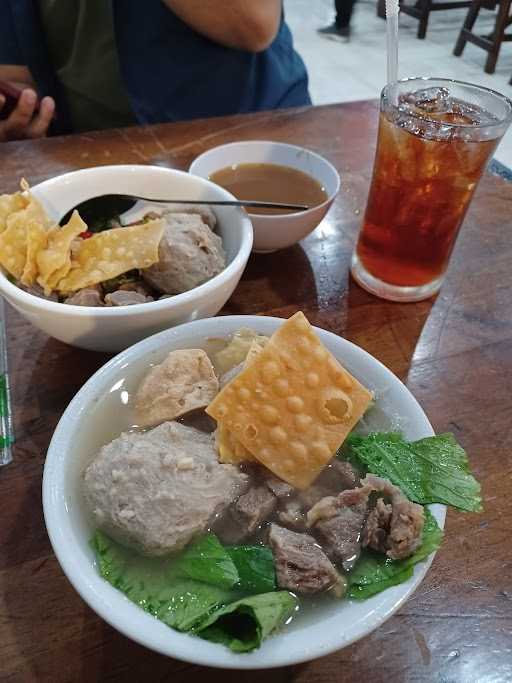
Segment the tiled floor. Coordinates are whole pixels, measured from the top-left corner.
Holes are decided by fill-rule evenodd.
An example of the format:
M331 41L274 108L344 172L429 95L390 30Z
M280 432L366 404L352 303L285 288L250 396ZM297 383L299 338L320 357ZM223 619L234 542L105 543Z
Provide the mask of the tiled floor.
M358 0L353 16L351 41L347 43L330 40L317 34L317 28L332 22L334 14L333 0L285 0L286 18L293 32L296 46L308 66L311 92L315 104L376 98L385 82L386 44L385 22L376 16L376 0ZM404 15L400 15L399 69L400 77L419 75L447 77L484 85L512 97L512 87L507 83L512 74L512 43L503 45L495 74L489 75L483 71L486 52L468 43L461 58L453 57L452 51L467 10L451 10L431 14L426 40L416 39L417 20ZM512 168L512 128L500 144L495 156L503 163ZM494 14L487 10L477 26L480 33L488 33L492 30Z

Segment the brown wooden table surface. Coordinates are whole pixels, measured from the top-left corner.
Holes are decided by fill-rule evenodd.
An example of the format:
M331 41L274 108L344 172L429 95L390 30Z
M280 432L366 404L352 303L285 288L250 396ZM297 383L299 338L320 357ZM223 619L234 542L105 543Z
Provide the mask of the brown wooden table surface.
M45 529L41 504L41 478L48 442L63 411L79 387L107 359L106 355L75 349L43 335L9 309L8 338L16 437L13 464L0 471L0 681L216 681L282 683L330 683L334 681L385 681L492 682L512 680L512 545L510 537L512 446L512 184L487 174L478 190L458 242L445 285L436 299L416 304L386 303L364 292L349 278L349 260L366 198L376 136L376 105L370 101L348 104L113 131L47 140L0 145L0 192L14 192L22 175L33 184L72 169L111 163L140 163L185 168L198 153L225 142L246 139L271 139L304 145L328 157L342 173L342 191L326 219L301 245L273 255L252 256L243 279L222 313L264 313L286 317L301 308L313 323L343 335L370 352L404 380L424 408L437 432L452 431L468 451L474 471L483 484L485 511L480 515L448 512L445 541L422 585L398 613L369 637L337 653L303 665L269 671L241 672L206 669L160 656L126 639L106 624L83 603L64 576L54 556Z

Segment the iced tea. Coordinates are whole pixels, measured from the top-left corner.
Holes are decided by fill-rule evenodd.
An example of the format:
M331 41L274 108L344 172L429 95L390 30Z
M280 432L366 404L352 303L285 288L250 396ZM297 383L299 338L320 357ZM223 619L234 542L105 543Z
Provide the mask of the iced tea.
M447 266L460 227L478 182L507 125L500 125L500 118L477 104L453 97L447 87L424 87L417 91L400 93L395 104L381 107L378 141L370 193L353 263L353 274L362 285L380 295L387 295L375 289L378 281L396 288L416 288L407 292L397 289L397 300L425 298L438 289ZM365 282L365 274L370 274L371 283ZM432 291L427 287L433 282Z

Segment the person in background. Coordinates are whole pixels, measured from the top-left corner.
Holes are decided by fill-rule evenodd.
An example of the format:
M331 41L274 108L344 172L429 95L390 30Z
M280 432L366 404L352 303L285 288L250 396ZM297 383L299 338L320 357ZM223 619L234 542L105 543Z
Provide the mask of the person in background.
M0 121L0 141L29 138L114 127L192 119L311 104L305 64L294 49L291 33L284 19L282 0L170 0L0 0L0 78L24 90L16 107L7 119ZM0 112L6 100L0 93Z
M325 27L318 29L318 33L328 38L348 40L351 32L350 23L354 7L356 0L335 0L335 6L336 14L335 21L331 24Z

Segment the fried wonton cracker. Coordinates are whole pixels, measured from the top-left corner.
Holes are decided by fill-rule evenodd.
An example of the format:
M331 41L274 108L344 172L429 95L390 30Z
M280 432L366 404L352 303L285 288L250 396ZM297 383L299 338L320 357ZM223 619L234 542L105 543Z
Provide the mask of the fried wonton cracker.
M24 270L27 258L27 230L25 221L16 219L23 211L19 211L7 217L7 225L4 231L0 235L0 265L13 276L17 279L20 278Z
M37 254L37 264L39 275L36 281L45 289L45 294L49 294L56 286L59 281L68 274L71 268L71 243L77 238L79 234L87 230L87 226L81 218L77 211L74 211L68 223L62 227L56 226L49 231L47 246Z
M129 270L147 268L159 260L158 247L166 225L165 220L157 219L147 223L112 229L99 233L88 239L83 241L76 255L72 260L72 268L67 276L60 280L56 287L61 291L66 292L75 291L116 277Z
M238 464L245 462L255 461L254 457L251 453L220 420L216 432L216 445L218 452L220 463ZM244 367L248 367L263 349L269 341L267 337L259 335L255 336L245 358Z
M240 464L243 462L255 462L255 458L222 422L218 422L217 428L215 434L215 443L218 453L219 462L226 464Z
M37 256L40 251L46 247L48 239L48 232L41 223L33 219L27 221L26 230L26 242L27 246L26 253L26 259L22 274L20 279L22 283L27 286L32 286L35 282L38 270L37 267Z
M279 477L296 488L305 489L315 480L368 407L372 397L369 391L344 369L323 344L303 314L299 312L286 321L272 336L269 342L243 371L221 390L205 411L224 425L258 461Z
M42 233L46 232L51 223L41 203L28 192L0 196L0 264L12 275L17 279L24 277L23 284L32 284L35 276L35 269L34 258L41 243L39 237ZM29 249L29 241L34 238L37 242ZM27 190L29 185L22 180L22 189ZM29 235L28 230L28 225L32 226ZM31 262L26 265L29 257Z
M23 193L19 192L11 195L0 195L0 234L7 228L7 218L12 214L26 208L29 200Z

